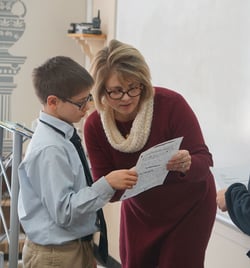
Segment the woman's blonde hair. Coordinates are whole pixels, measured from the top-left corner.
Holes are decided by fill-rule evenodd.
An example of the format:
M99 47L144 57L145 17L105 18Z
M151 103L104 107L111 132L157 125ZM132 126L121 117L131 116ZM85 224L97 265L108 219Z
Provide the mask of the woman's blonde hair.
M108 46L100 50L95 56L91 64L90 71L91 74L94 79L94 86L92 92L94 98L96 109L99 111L104 110L105 106L103 101L105 94L105 84L111 74L115 72L118 76L119 80L122 81L133 79L137 81L143 85L143 88L140 100L140 104L152 97L153 93L153 88L151 82L151 76L149 68L144 58L140 52L135 48L130 45L126 44L114 39L115 40L111 40Z

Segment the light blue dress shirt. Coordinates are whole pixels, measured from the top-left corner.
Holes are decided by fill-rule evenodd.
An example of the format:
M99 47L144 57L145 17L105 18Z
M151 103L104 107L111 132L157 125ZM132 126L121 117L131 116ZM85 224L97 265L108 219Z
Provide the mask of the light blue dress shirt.
M40 119L57 128L65 133L65 137L46 124L39 122L28 147L24 158L20 165L18 170L20 186L18 205L18 213L20 221L26 234L31 241L41 245L60 244L83 237L98 231L96 224L96 211L108 203L115 191L108 183L104 177L93 183L91 187L87 186L83 167L77 152L73 144L69 140L73 134L73 126L65 122L40 111Z

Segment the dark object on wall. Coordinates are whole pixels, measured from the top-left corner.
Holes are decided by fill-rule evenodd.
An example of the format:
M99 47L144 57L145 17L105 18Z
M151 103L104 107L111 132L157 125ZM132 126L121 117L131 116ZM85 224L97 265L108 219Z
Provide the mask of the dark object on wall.
M92 23L83 22L81 23L72 23L69 25L73 28L69 30L68 29L68 33L72 33L89 34L102 34L102 32L100 28L101 23L100 14L100 10L98 10L98 16L93 18L92 21Z

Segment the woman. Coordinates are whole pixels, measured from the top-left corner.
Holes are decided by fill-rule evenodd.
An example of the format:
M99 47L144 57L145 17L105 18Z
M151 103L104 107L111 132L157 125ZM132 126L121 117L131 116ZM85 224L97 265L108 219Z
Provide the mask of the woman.
M122 201L120 235L120 255L123 268L203 268L205 252L209 240L215 217L216 209L216 193L213 177L209 169L213 164L213 160L204 141L200 127L195 114L181 95L171 90L152 86L149 68L140 52L131 46L113 39L108 46L97 53L92 63L90 71L96 82L92 93L95 101L96 109L86 120L84 130L85 140L92 168L94 179L114 169L129 168L135 166L139 156L142 152L155 145L174 138L183 137L180 149L166 165L169 172L163 185L157 186L126 200ZM124 191L116 191L112 201L119 200Z

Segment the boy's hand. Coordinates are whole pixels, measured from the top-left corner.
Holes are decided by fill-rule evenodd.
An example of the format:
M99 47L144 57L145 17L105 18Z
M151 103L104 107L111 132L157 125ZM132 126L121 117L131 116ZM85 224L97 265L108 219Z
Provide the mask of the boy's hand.
M136 172L137 171L124 169L125 170L118 170L110 172L109 174L105 176L106 179L113 189L120 190L130 189L136 184L138 177L138 176Z
M227 208L225 199L225 195L226 189L224 189L219 191L218 190L216 200L218 208L222 211L224 212L227 211Z

